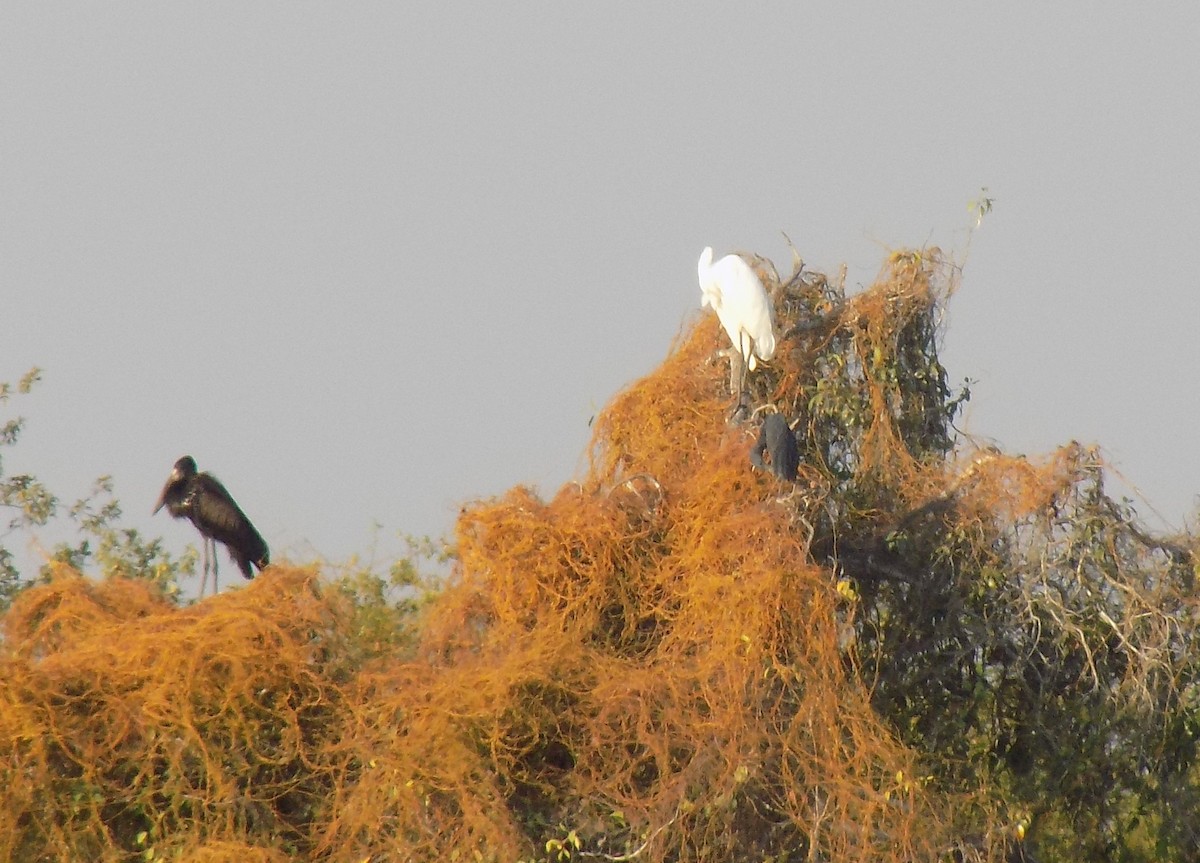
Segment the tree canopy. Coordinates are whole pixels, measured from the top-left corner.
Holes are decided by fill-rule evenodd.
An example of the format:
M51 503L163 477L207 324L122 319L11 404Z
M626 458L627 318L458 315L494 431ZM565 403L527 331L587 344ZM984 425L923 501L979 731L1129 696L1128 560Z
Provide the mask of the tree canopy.
M545 500L526 487L465 506L455 527L453 571L444 586L417 597L412 565L398 565L402 602L368 574L337 580L307 567L273 566L248 587L185 606L164 587L161 559L134 560L91 580L63 561L4 613L0 672L0 853L13 860L401 860L820 861L1191 860L1200 850L1193 540L1158 537L1140 526L1131 503L1108 495L1100 450L1073 442L1038 460L973 446L952 424L969 392L952 388L937 355L941 312L961 273L935 249L893 253L872 287L849 298L839 281L797 266L786 280L754 258L772 297L779 338L776 356L749 376L750 405L782 413L795 428L802 462L794 484L750 466L756 422L737 417L720 363L709 361L724 339L714 315L696 315L658 368L617 395L596 420L587 473Z

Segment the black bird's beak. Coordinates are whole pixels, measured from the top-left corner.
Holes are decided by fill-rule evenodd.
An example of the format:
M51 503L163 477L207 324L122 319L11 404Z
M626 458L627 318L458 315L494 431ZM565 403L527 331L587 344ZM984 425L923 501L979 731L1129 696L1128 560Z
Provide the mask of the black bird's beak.
M170 488L179 478L179 472L174 469L164 485L153 510L152 515L157 513L166 503L166 497Z

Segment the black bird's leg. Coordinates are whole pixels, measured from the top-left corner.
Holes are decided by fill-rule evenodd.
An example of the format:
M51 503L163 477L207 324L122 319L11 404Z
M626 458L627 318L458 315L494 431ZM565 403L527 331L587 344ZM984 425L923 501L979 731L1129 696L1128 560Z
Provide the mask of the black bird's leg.
M207 588L209 568L209 539L202 535L202 571L199 598L203 599Z
M215 540L202 535L202 553L203 560L201 582L199 598L204 598L208 584L210 572L212 576L213 595L219 591L217 578L218 568L218 558Z

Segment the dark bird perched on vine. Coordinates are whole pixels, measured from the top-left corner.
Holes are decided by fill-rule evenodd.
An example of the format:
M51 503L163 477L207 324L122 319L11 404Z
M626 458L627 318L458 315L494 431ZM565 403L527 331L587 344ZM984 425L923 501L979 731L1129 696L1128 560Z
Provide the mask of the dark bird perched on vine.
M269 564L269 547L222 484L210 474L197 471L196 461L190 456L184 456L176 462L154 508L154 514L165 505L173 518L188 518L202 535L204 558L201 592L202 597L210 568L209 546L212 546L211 566L214 594L217 590L217 564L215 543L219 542L226 546L231 557L246 579L253 578L252 564L260 570Z
M788 481L797 480L800 459L798 446L792 430L783 416L777 413L771 413L766 416L755 445L750 454L752 464L761 469L768 469L779 478ZM769 465L765 464L763 457L764 451L769 457Z

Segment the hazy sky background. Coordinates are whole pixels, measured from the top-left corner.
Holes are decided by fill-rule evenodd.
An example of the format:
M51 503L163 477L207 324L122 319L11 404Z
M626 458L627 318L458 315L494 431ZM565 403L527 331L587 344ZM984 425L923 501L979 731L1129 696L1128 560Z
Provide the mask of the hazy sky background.
M0 3L0 381L41 365L45 382L0 411L28 419L20 445L3 453L5 475L33 472L68 502L85 493L96 475L113 474L127 524L164 537L174 552L198 541L192 527L149 512L174 459L187 452L223 480L281 558L390 556L399 532L443 534L463 502L528 482L548 497L583 467L589 419L617 390L653 369L700 300L694 263L702 247L755 250L789 269L785 230L812 267L833 273L845 261L852 290L870 283L890 248L931 244L962 254L972 200L987 185L997 207L973 238L963 286L949 306L943 358L953 380L977 379L964 427L1010 450L1037 455L1071 439L1097 443L1175 529L1191 516L1198 487L1195 239L1200 235L1200 11L1152 12L1128 4L1054 3L480 4L406 3Z

